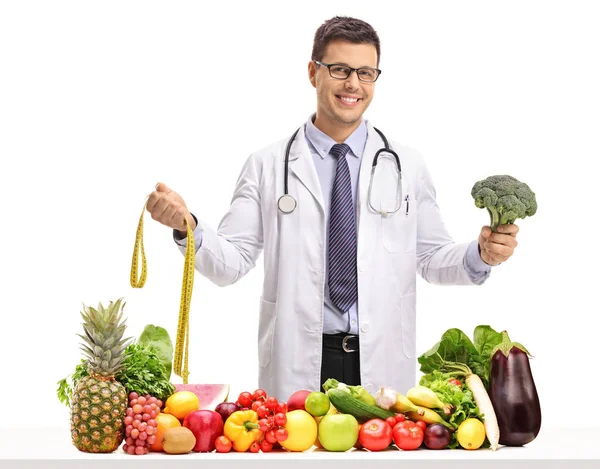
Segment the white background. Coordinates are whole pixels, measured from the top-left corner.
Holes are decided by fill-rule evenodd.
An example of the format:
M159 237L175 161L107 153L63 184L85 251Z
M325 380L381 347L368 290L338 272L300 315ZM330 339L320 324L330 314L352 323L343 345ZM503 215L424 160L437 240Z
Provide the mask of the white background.
M365 116L389 136L423 152L432 174L446 225L457 242L473 240L488 221L487 213L474 207L470 192L473 182L493 174L508 173L528 183L536 193L540 209L535 217L520 221L519 244L512 259L495 270L482 287L439 287L418 280L418 353L431 347L446 329L457 326L470 335L478 323L506 330L535 356L531 363L547 427L598 426L591 416L600 380L597 370L598 262L598 192L597 161L600 154L600 5L596 2L350 2L224 2L207 6L204 2L18 1L0 3L0 167L2 202L0 241L2 427L68 425L68 410L56 400L56 382L72 372L81 355L78 346L81 306L125 297L130 335L137 336L149 322L167 328L174 340L178 315L183 259L172 240L171 231L146 215L144 236L149 273L145 289L133 290L128 281L136 227L146 196L160 180L181 193L194 213L215 228L226 212L239 171L250 153L292 133L316 108L315 92L306 77L314 32L323 21L337 14L355 16L370 22L381 38L383 74L376 86L375 98ZM255 269L237 284L221 289L197 274L192 302L190 383L231 383L231 396L257 387L257 326L262 277L262 256Z

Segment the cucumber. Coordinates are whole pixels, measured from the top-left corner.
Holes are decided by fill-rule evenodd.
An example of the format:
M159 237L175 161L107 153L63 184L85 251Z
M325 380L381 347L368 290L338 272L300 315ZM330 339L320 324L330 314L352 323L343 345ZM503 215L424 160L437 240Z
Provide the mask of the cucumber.
M388 417L396 415L393 412L382 409L376 406L370 405L354 397L349 393L339 389L330 389L327 394L334 407L341 413L353 415L357 420L361 424L371 419L378 418L384 420Z

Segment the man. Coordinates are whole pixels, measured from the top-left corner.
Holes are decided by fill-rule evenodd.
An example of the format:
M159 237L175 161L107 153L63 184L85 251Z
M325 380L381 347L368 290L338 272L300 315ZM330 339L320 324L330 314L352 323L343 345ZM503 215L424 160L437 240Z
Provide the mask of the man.
M492 234L488 226L483 227L476 242L455 244L443 224L428 171L419 153L392 141L388 142L399 158L398 164L390 154L379 156L376 182L371 183L371 169L376 151L385 145L382 137L362 116L373 99L380 57L379 38L371 26L360 20L337 16L325 22L316 32L307 74L317 96L317 110L290 141L289 137L251 155L243 167L230 208L216 232L191 214L181 196L160 182L146 204L154 219L174 229L174 236L183 253L186 249L186 219L193 230L197 248L196 269L219 286L229 285L240 279L253 267L263 248L265 274L259 315L259 386L282 401L299 389L318 390L328 377L350 384L361 384L372 394L381 386L390 386L403 393L416 383L415 337L416 333L415 296L417 271L428 282L447 285L482 284L488 277L492 266L508 260L516 246L517 225L503 225L501 232ZM401 166L401 183L398 187L396 164ZM289 166L286 173L285 154L289 145Z

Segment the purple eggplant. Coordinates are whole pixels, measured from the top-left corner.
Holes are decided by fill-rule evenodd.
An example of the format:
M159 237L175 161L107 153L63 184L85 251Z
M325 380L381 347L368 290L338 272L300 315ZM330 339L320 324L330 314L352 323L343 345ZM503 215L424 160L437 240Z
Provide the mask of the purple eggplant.
M508 446L522 446L534 440L538 434L541 426L541 411L539 399L529 363L529 352L519 343L511 342L506 331L502 331L503 341L492 352L490 375L489 395L497 418L500 434L499 443Z

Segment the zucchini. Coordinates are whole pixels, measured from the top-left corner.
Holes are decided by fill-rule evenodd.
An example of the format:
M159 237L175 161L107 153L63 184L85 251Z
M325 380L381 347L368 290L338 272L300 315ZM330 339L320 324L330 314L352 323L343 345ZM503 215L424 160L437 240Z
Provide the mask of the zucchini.
M370 405L354 397L349 393L340 389L330 389L327 393L332 405L341 413L353 415L357 420L361 424L371 419L378 418L384 420L388 417L396 415L394 413L376 406Z

